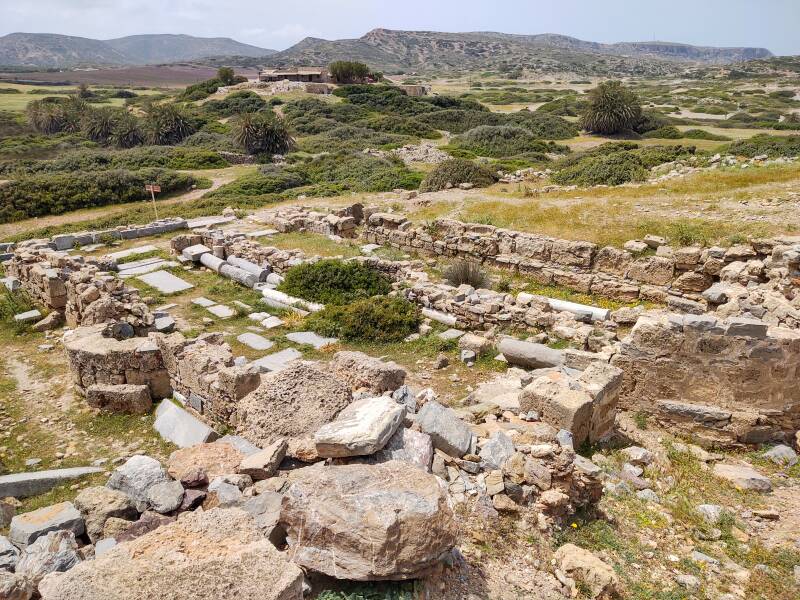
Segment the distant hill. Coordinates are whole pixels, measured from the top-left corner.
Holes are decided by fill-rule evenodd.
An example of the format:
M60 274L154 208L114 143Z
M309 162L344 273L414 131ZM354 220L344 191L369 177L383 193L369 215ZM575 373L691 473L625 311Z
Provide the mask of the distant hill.
M309 37L288 49L270 56L269 62L276 65L291 64L326 64L334 60L345 59L362 60L374 68L386 71L438 71L488 69L528 69L540 72L570 71L580 74L659 74L673 71L681 64L724 64L773 56L769 50L762 48L713 48L666 42L635 42L611 44L584 41L567 36L552 34L520 35L491 32L449 33L421 31L402 31L376 29L357 39L330 41Z
M244 44L228 38L201 38L185 35L157 34L131 36L104 41L56 34L14 33L0 37L0 66L57 68L83 66L155 64L196 60L212 56L266 57L276 51Z

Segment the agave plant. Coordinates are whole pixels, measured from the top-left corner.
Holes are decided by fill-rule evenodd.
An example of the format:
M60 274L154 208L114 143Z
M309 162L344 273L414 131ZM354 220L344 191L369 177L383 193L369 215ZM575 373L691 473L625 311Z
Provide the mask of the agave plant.
M144 142L144 134L141 127L139 119L130 113L125 112L120 115L115 124L111 134L110 141L119 148L131 148L140 145Z
M641 117L641 108L638 97L618 81L608 81L600 84L589 92L589 104L581 119L581 124L583 128L590 132L607 135L611 135L633 130Z
M258 112L254 113L244 113L235 122L233 130L233 140L251 154L267 153L272 154L284 154L292 149L294 142L282 120L275 117L271 112Z
M62 131L64 123L64 113L60 104L43 100L31 101L26 109L27 118L30 124L36 131L46 134L53 134Z

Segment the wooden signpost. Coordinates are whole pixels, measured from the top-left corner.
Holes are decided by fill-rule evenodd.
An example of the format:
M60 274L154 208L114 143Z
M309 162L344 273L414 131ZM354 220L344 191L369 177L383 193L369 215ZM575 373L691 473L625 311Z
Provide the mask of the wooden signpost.
M150 192L153 204L155 215L155 219L157 220L159 219L155 199L155 194L161 192L161 188L160 185L154 184L145 184L145 190Z

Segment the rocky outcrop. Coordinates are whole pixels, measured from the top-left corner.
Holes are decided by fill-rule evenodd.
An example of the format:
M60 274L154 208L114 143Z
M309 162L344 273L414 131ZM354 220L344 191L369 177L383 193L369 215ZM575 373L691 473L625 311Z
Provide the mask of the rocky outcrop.
M82 563L65 573L52 574L44 578L39 588L43 600L139 600L143 598L169 598L175 600L193 600L199 598L257 598L265 600L302 600L302 572L283 557L268 540L259 533L252 516L238 509L214 509L189 513L176 522L163 526L134 540L116 546L95 560Z
M290 486L283 499L280 521L287 531L288 557L302 566L337 578L362 581L388 579L416 579L428 572L455 543L456 529L453 513L449 506L446 492L435 477L407 463L393 461L378 465L352 465L321 467L308 467L292 473Z

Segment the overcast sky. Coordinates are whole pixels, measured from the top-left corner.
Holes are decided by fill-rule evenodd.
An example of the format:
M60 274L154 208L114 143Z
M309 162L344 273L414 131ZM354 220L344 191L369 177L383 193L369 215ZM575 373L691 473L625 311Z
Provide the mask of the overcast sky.
M16 31L57 33L103 39L142 33L183 33L192 35L229 37L261 47L283 49L308 36L336 39L357 37L375 27L401 29L448 31L499 31L511 33L558 33L601 42L664 40L702 45L767 47L777 54L800 54L800 0L391 0L0 0L0 35Z

